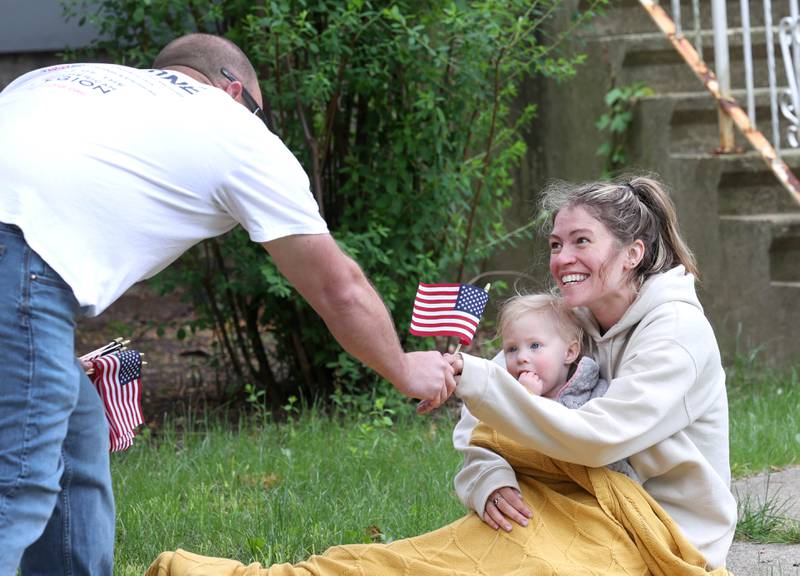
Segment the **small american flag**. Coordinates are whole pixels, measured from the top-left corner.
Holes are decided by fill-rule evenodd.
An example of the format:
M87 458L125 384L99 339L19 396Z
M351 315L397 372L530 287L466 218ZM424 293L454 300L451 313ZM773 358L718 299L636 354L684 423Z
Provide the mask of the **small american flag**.
M464 346L471 342L489 297L486 291L470 284L430 284L420 283L415 298L410 329L410 333L419 336L457 336Z
M103 402L106 418L109 426L110 444L110 452L124 451L131 446L136 432L136 427L143 423L141 407L141 391L140 382L142 361L139 353L134 350L127 350L102 356L92 359L93 371L91 378Z

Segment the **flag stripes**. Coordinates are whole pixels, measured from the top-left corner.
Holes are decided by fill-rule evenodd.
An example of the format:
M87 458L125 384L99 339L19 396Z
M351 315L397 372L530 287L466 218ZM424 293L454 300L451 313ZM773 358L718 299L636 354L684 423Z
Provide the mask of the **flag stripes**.
M141 408L141 358L137 351L126 351L102 356L91 361L94 369L92 380L103 402L105 414L109 427L110 449L113 452L124 450L132 445L136 427L143 423Z
M418 290L415 298L410 329L410 333L419 336L455 336L465 345L471 342L489 296L484 290L468 284L435 284L419 283Z

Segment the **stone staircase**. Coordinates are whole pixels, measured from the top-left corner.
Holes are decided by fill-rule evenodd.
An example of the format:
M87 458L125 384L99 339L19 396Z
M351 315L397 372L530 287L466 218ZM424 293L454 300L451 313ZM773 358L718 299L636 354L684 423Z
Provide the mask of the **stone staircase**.
M606 111L602 97L613 87L642 81L656 92L638 103L629 134L631 169L656 173L670 187L683 233L697 257L701 273L701 299L711 319L727 362L736 354L760 350L763 358L778 365L800 360L800 212L800 205L784 190L758 154L736 133L741 153L726 155L714 154L719 144L716 103L637 1L618 0L572 43L588 57L575 80L564 86L545 83L539 95L542 127L533 137L547 142L542 162L548 176L572 180L594 179L602 170L602 160L594 153L604 138L591 125ZM771 142L765 38L761 3L751 2L751 26L760 31L753 39L756 96L757 124ZM732 86L744 88L739 9L739 2L730 4L728 17ZM709 2L702 2L703 58L713 68L714 59ZM691 4L683 1L681 9L686 37L694 41ZM800 174L800 151L786 150L781 155L796 174ZM777 84L786 85L776 33ZM773 24L777 26L785 6L773 10ZM736 90L733 95L745 107L744 90Z

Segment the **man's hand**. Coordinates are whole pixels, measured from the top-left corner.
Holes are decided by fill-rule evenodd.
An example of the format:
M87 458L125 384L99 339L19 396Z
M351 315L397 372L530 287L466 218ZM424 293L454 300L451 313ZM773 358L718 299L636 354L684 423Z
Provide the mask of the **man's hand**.
M79 359L82 368L87 374L91 374L91 373L93 369L93 365L91 361L87 360L83 360Z
M446 401L455 389L456 384L451 367L439 352L431 351L429 352L409 352L404 354L403 359L406 365L403 379L395 383L396 388L406 396L423 400L418 407L418 412L427 413L437 408Z
M509 520L513 520L518 524L522 526L528 526L528 519L532 517L532 513L523 500L519 491L512 487L506 486L491 493L485 505L483 517L483 521L496 530L501 527L507 532L512 531L512 525Z
M417 410L422 413L429 412L442 404L453 391L456 385L451 368L438 352L404 353L387 309L356 263L342 252L329 234L287 236L262 244L271 255L278 268L323 319L331 332L344 349L387 379L403 394L424 400Z

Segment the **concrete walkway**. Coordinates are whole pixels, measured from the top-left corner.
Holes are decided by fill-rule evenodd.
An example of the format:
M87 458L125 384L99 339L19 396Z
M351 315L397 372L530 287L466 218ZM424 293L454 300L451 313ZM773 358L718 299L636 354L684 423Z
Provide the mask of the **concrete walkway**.
M735 541L728 557L728 569L736 576L800 576L800 544L759 544ZM761 474L735 481L733 485L734 494L739 502L748 502L752 510L765 502L765 497L781 507L781 515L800 522L800 467L793 467L780 471Z

